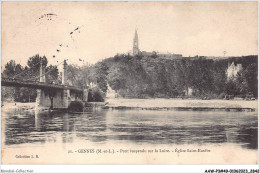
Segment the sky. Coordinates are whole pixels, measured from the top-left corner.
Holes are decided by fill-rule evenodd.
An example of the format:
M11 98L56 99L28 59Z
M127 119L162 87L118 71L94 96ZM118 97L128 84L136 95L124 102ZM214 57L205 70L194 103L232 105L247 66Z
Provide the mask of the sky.
M254 55L258 54L258 25L257 2L2 2L2 50L1 54L2 66L12 59L24 66L28 58L36 54L45 55L51 64L56 65L64 59L68 59L68 63L81 65L89 63L93 64L105 58L111 57L119 53L125 53L132 52L133 40L135 29L138 28L139 44L140 51L151 51L168 52L190 56L198 55L207 56L223 56L225 50L227 56L231 56Z

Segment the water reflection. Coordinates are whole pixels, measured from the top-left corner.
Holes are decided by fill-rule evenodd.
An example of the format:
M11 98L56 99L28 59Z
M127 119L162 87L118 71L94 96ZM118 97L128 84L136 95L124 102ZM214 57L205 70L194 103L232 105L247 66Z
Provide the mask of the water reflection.
M89 140L95 142L99 142L106 141L107 139L106 128L107 130L106 115L108 113L102 110L93 110L95 111L88 112L81 115L80 116L80 123L81 124L77 125L76 132L76 136L82 138L80 139Z
M130 142L138 144L146 143L153 144L203 144L208 143L212 144L221 143L235 143L245 148L253 149L257 149L257 117L256 113L248 112L227 112L173 111L151 111L129 110L124 111L108 110L91 110L88 112L80 114L71 114L67 113L51 114L47 112L38 112L33 110L13 109L3 113L3 118L5 121L5 145L11 145L27 143L35 144L36 143L56 142L60 138L63 144L74 143L79 139L87 142L89 141L97 143L118 142Z

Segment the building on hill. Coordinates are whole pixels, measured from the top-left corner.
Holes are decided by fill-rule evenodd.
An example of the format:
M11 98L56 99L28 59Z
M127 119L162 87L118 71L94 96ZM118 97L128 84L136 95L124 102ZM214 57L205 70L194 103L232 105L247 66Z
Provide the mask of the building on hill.
M145 56L149 57L153 55L156 55L156 52L152 52L142 51L139 53L143 56Z
M195 56L183 57L185 59L195 60L198 59L207 59L207 57L205 56L201 56L197 55Z
M229 80L236 77L238 73L238 72L242 70L242 65L240 64L235 65L233 61L231 64L229 62L228 67L226 71L227 79L228 80Z
M140 51L139 47L139 43L137 30L135 30L135 33L133 41L133 56L141 55L144 56L151 57L153 56L166 59L181 59L182 57L182 55L180 54L176 54L167 52L165 53L156 51L150 52L144 51Z
M225 57L221 56L223 57L219 56L220 57L212 56L204 56L194 55L196 56L183 57L181 58L188 59L200 59L198 58L213 60L221 60L231 58L229 57Z
M158 54L157 52L158 57L166 59L181 59L182 57L182 55L180 54L176 54L167 52L167 53L158 52Z
M206 59L218 60L227 59L230 57L218 56L220 57L212 56L205 56Z

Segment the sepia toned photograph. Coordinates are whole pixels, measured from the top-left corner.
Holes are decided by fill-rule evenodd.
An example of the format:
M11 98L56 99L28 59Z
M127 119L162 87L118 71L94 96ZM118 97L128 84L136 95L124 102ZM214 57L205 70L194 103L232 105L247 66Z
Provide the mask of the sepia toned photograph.
M1 2L1 159L2 164L258 164L258 2L198 2L194 1L190 2L70 2L9 2Z

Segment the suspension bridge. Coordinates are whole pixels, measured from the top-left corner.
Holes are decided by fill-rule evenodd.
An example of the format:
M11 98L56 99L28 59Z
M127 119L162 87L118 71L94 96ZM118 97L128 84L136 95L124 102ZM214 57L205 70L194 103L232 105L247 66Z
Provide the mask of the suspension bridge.
M37 89L43 89L41 90L47 89L51 89L58 90L65 89L77 92L81 92L84 90L82 89L77 87L66 85L52 84L48 84L44 82L30 81L23 81L19 79L7 78L2 78L1 81L2 86L19 87L25 87Z
M45 76L50 72L45 72L46 67L43 64L41 60L40 63L40 75L37 77L30 79L26 80L22 80L14 77L17 77L18 75L22 75L23 72L17 75L16 75L12 78L1 78L1 85L3 86L16 87L26 87L30 88L37 89L36 106L37 107L47 107L53 109L67 109L71 102L74 101L82 101L83 99L84 88L75 87L75 86L68 85L67 80L67 74L68 66L65 59L64 61L63 61L62 79L62 83L60 84L52 84L46 83L46 79ZM34 81L31 79L39 79L39 81Z

